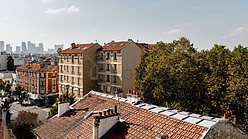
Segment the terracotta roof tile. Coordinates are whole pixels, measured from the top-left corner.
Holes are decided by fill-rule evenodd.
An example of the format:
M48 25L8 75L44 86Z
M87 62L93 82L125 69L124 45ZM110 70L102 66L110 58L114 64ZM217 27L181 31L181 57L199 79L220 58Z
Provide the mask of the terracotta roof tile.
M23 70L38 71L57 71L57 65L46 65L43 67L41 67L41 64L27 64L17 67L17 70Z
M104 48L102 49L103 51L110 50L120 50L130 43L131 42L133 41L124 41L122 42L110 42L105 45L101 48Z
M98 43L92 43L88 44L79 44L75 45L75 47L73 49L69 48L62 51L59 53L61 54L76 53L82 53L91 47L97 44Z
M190 137L198 138L202 137L203 132L207 130L207 128L196 125L190 124L186 122L174 119L161 114L156 113L137 107L125 102L121 102L113 99L101 96L95 94L91 94L91 97L87 97L83 99L78 102L72 107L76 109L76 114L75 115L59 117L54 118L42 125L33 130L41 139L56 138L92 138L92 122L93 118L84 119L84 116L91 111L103 110L104 109L114 107L115 104L120 104L121 111L120 118L126 121L120 126L120 127L111 134L108 138L112 139L121 138L157 138L158 134L163 133L167 134L171 138L192 138ZM79 111L85 108L88 109L84 111Z

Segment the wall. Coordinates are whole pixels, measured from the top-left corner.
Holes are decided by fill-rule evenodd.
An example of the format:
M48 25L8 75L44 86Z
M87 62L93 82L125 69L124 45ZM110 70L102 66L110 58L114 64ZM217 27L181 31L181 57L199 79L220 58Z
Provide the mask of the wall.
M0 70L7 70L7 59L8 55L1 55L0 53Z
M134 77L133 79L133 77L135 73L135 69L138 65L140 61L141 51L141 49L133 42L132 42L124 48L122 50L122 88L124 92L124 97L126 97L126 94L128 90L133 90Z
M222 123L218 124L215 128L211 129L207 134L204 139L247 139L248 137L248 135L246 134L242 134L238 128L232 125L232 123L228 122L224 123Z

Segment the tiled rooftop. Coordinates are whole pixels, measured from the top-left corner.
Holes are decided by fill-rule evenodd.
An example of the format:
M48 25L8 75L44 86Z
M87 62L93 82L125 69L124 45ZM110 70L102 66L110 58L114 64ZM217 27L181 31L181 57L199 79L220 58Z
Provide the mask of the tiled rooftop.
M123 98L119 99L113 96L93 91L90 92L90 97L85 96L73 105L71 107L74 109L71 115L65 114L67 116L57 117L51 119L44 124L34 129L34 133L36 133L39 137L43 139L54 138L92 138L92 129L93 125L92 122L93 118L84 119L85 115L92 111L96 111L111 108L116 104L119 108L120 118L126 121L112 133L108 138L116 139L117 138L156 138L158 134L163 133L167 134L171 138L201 138L206 134L207 130L212 128L218 124L218 122L226 122L222 119L204 116L182 111L161 107L145 103L141 103L136 105L130 102L127 102L127 99Z
M121 42L110 42L105 45L101 48L104 48L101 50L105 50L103 51L108 50L120 50L130 43L132 41L125 41Z
M62 51L59 53L61 54L76 53L82 53L91 47L97 44L98 43L92 43L88 44L79 44L75 45L75 47L73 49L69 48Z
M18 67L17 68L17 69L24 70L37 71L41 70L42 71L57 71L57 65L46 65L43 67L42 68L40 64L26 64Z

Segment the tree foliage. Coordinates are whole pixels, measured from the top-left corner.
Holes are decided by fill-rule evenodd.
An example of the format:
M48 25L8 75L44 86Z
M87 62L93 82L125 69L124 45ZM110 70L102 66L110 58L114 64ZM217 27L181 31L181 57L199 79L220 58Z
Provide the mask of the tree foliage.
M17 84L17 85L14 91L13 92L14 94L20 96L21 94L25 89L22 87L20 86L22 85Z
M247 112L247 106L248 90L247 86L248 82L248 48L241 46L235 47L233 51L231 51L224 46L220 45L216 45L210 50L205 50L198 52L193 46L188 39L182 37L178 40L174 40L173 42L169 43L158 42L154 48L148 53L143 54L141 57L141 61L139 65L136 69L134 86L137 91L141 92L141 97L143 101L157 105L161 105L166 107L170 107L186 111L208 115L222 117L224 113L230 110L234 110L237 115L237 120L240 125L246 125L244 116Z
M14 58L13 60L12 56L8 56L7 61L8 59L7 64L7 70L14 71L15 70L14 63Z
M7 83L4 87L4 89L3 90L7 93L11 91L11 87L9 83Z
M4 88L4 87L3 83L0 83L0 90L3 90Z
M38 126L37 120L38 114L32 112L24 111L20 111L18 114L16 121L15 120L12 124L12 128L14 133L16 137L22 139L26 138L30 138L30 139L34 138L34 136L31 131L37 126Z

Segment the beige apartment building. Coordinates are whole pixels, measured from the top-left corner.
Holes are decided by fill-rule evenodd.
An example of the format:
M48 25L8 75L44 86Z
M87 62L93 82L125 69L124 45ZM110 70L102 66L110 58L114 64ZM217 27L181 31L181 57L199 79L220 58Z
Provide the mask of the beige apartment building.
M78 44L72 43L70 48L67 49L62 51L58 50L58 83L59 91L60 95L65 92L68 91L69 93L74 92L76 96L77 99L81 98L84 95L91 90L95 90L97 85L97 50L101 48L100 44L95 43L85 44Z
M98 52L98 73L97 71L98 77L98 91L113 94L116 90L118 88L122 88L124 92L127 92L129 90L133 90L133 86L135 69L138 65L140 61L141 52L141 48L134 42L131 39L130 41L116 42L110 42L103 46L101 50L99 51ZM125 93L124 96L122 97L126 97Z

